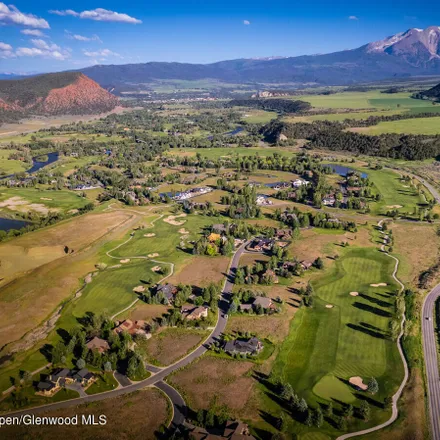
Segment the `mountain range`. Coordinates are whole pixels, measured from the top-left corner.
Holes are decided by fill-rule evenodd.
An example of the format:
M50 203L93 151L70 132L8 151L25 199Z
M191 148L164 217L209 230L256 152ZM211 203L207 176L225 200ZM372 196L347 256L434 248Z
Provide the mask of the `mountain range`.
M346 85L360 82L375 81L389 78L440 74L440 27L432 26L425 29L411 29L355 49L326 54L291 57L273 57L258 59L239 59L206 64L196 64L169 62L151 62L139 64L113 65L97 65L80 70L105 88L114 87L123 84L140 84L156 80L197 80L209 78L231 83L287 83L337 85Z

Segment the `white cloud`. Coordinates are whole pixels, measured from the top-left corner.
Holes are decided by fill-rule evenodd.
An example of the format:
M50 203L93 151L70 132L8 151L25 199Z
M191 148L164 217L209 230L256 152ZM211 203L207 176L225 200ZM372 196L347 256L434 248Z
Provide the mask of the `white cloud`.
M95 34L90 37L83 36L78 34L74 34L67 30L65 30L65 35L66 33L67 38L74 40L86 42L95 41L101 43L102 43L102 41L99 37L99 36Z
M3 51L10 51L12 50L12 46L8 44L1 42L0 43L0 50Z
M47 21L32 14L21 13L15 6L11 5L8 6L0 1L0 24L12 25L16 25L27 26L40 29L50 29L49 23Z
M110 57L108 56L118 57L122 58L121 55L108 49L102 49L104 50L94 51L93 52L84 50L83 52L85 56L90 57L96 58L101 57Z
M359 20L357 16L352 15L347 18L350 20L355 20L355 21Z
M48 36L43 33L43 32L37 29L24 29L20 31L20 32L25 35L39 37L44 38Z
M2 42L0 42L0 58L11 58L15 57L12 46L6 43Z
M243 23L245 25L249 25L252 23L248 20L244 20Z
M143 21L130 16L128 14L115 12L101 8L96 8L96 9L87 11L79 12L74 11L69 9L67 10L50 10L49 13L61 16L71 16L78 17L82 19L90 19L96 21L113 22L117 22L135 24L139 24Z
M43 49L36 47L29 48L27 47L20 47L16 50L15 54L20 57L38 57L49 58L58 60L62 61L67 59L70 57L70 53L68 51L59 49Z
M31 39L32 44L36 47L43 50L54 51L58 51L62 49L57 45L52 43L48 43L45 41L41 39Z
M55 15L62 16L74 16L78 17L80 14L72 10L68 9L69 10L49 10L48 12Z

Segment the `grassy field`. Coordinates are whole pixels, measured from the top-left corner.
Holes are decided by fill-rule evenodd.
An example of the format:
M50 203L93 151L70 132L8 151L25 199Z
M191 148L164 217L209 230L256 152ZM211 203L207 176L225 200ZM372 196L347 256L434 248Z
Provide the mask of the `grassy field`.
M266 124L277 117L277 113L275 112L266 111L262 110L255 110L245 109L246 112L244 116L243 115L243 120L248 123L254 124L258 123L259 124Z
M415 208L421 205L425 205L425 200L423 196L419 195L416 189L410 186L408 182L401 181L399 174L389 170L365 170L369 178L373 183L383 198L380 202L371 203L371 209L373 213L385 213L394 207L398 209L399 212L412 214Z
M359 248L350 250L325 274L313 283L316 299L314 308L301 308L292 323L289 335L286 339L275 362L273 371L275 375L291 383L292 387L310 403L332 400L338 402L352 403L356 406L359 402L358 395L346 382L351 376L362 376L366 381L372 376L376 377L380 385L380 392L372 399L380 403L384 397L393 393L403 374L403 368L394 342L385 338L390 317L394 309L394 292L397 287L390 275L395 262L376 250ZM372 406L373 422L385 420L387 416L387 411L379 410ZM388 287L372 288L370 283L386 282ZM333 429L325 422L322 431L331 435ZM361 293L356 297L348 295L353 290ZM295 424L294 432L306 429ZM334 305L332 309L325 308L326 304ZM274 402L269 400L268 405L273 407ZM351 429L360 422L355 421Z
M11 153L17 152L17 150L9 149L0 149L0 174L4 173L7 174L11 174L21 172L26 170L29 166L23 162L19 160L12 160L8 159Z
M381 122L374 126L369 127L353 128L348 130L362 133L376 135L387 133L417 134L433 135L440 133L440 117L431 117L429 118L423 118L409 119L387 122Z
M330 108L335 109L339 108L362 109L396 110L418 108L433 108L432 104L422 100L412 99L409 93L384 94L377 90L365 92L346 92L327 95L310 95L296 96L291 99L299 99L311 103L313 107L324 108Z
M79 192L64 190L54 191L56 190L47 190L31 188L2 188L0 194L0 206L4 209L15 212L17 211L22 212L33 211L45 214L50 210L59 211L67 211L84 207L90 201L85 198L81 197ZM9 200L13 197L20 197L21 200L19 204Z

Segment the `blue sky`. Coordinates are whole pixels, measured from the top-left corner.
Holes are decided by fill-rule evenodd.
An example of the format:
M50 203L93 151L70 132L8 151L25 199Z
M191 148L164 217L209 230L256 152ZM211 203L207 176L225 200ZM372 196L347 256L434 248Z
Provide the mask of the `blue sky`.
M422 2L398 1L359 1L317 0L313 2L285 1L177 0L136 2L64 0L16 1L4 4L0 1L0 72L40 72L65 70L95 64L120 64L153 61L172 61L198 63L206 63L228 59L260 57L277 55L288 56L331 52L356 47L414 27L424 28L431 25L440 25L440 3L430 0Z

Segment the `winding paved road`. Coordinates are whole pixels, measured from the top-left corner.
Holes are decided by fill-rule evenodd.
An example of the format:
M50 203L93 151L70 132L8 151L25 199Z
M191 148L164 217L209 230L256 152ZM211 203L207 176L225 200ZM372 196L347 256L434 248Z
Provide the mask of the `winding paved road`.
M48 411L77 406L86 403L99 401L110 398L116 397L139 390L146 387L158 384L164 380L171 373L189 364L204 354L212 343L219 339L225 328L227 323L227 312L229 305L228 298L232 291L234 277L240 258L249 242L249 241L239 247L232 257L219 302L218 317L217 324L209 336L202 345L186 356L173 364L152 373L150 377L146 379L118 389L68 400L63 402L59 402L23 410L6 413L9 416L20 416L26 414L40 414ZM176 390L167 384L163 385L159 384L159 386L170 398L173 402L174 407L182 406L183 400Z
M185 419L187 415L187 408L184 400L177 390L166 383L162 381L160 381L154 385L164 392L168 397L172 403L173 407L173 415L170 426L172 430L184 424Z
M440 440L440 382L436 338L434 315L436 301L440 296L440 283L426 296L422 310L422 331L424 355L427 380L428 394L428 402L431 425L432 440Z

